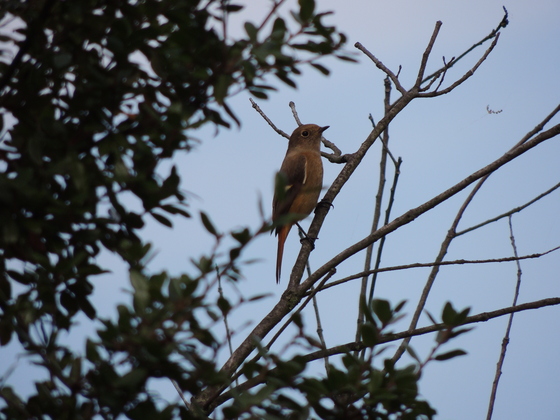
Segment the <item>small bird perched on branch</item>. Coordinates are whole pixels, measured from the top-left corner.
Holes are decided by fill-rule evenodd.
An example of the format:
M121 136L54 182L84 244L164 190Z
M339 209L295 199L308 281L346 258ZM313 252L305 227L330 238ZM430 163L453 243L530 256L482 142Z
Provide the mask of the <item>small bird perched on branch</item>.
M272 221L277 222L276 233L278 237L278 244L276 274L276 280L278 284L280 280L284 244L292 226L309 215L317 204L322 185L323 170L320 152L320 147L322 134L329 126L320 127L314 124L307 124L296 128L290 137L287 151L280 170L276 178Z

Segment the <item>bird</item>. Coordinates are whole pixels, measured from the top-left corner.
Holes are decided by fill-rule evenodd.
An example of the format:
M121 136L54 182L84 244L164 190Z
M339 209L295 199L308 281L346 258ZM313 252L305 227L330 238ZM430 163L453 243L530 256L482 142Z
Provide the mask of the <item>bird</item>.
M290 137L286 154L276 178L276 184L273 202L273 210L272 219L273 223L279 223L276 228L276 233L278 240L276 271L276 282L280 283L282 261L285 241L293 225L308 216L316 206L322 188L323 176L323 169L320 151L322 133L330 126L319 126L315 124L304 124L294 130Z

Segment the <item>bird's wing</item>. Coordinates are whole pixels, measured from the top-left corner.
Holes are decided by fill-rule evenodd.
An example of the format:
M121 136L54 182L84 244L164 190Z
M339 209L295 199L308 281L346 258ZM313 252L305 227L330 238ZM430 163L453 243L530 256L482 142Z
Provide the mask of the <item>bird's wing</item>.
M307 175L307 157L303 154L298 154L296 155L289 155L285 158L280 171L285 177L286 187L285 194L279 195L276 191L273 201L273 221L279 217L289 213L289 211L296 197L305 183Z

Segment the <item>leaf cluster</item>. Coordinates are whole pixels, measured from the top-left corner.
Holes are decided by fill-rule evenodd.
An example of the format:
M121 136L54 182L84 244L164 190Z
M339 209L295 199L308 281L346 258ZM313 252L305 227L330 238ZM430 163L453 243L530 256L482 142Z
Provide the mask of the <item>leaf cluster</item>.
M247 229L231 233L236 244L222 261L215 252L194 262L199 274L171 279L166 274L150 275L145 271L151 248L138 234L150 217L170 228L175 217L190 217L187 195L181 190L181 180L177 168L163 170L161 165L180 151L189 151L195 144L190 132L204 124L227 127L238 120L226 101L233 94L245 89L260 97L273 87L261 82L270 73L293 87L292 75L301 74L300 67L323 56L338 53L345 41L344 35L324 23L325 14L316 13L312 0L301 1L289 24L278 16L282 1L271 5L270 14L259 23L246 23L247 37L231 38L226 27L230 16L243 7L219 0L89 0L81 1L43 0L28 2L5 0L0 7L0 303L0 345L7 345L16 336L30 358L47 370L50 379L37 384L37 392L26 401L5 385L2 389L3 415L9 418L53 417L86 418L96 415L112 419L123 413L132 418L168 418L186 410L172 404L163 409L145 389L150 378L169 377L187 392L193 392L212 379L215 369L211 358L202 358L196 351L208 347L214 353L218 345L208 328L193 315L198 309L214 320L227 313L231 305L224 301L210 312L202 301L199 281L216 271L235 281L239 276L238 257L253 235ZM117 322L105 320L98 340L88 340L85 359L59 342L62 334L72 329L79 313L96 320L96 310L91 301L95 277L108 271L97 262L102 249L118 255L130 268L130 279L134 289L132 307L119 306ZM203 224L219 243L222 236L203 215ZM301 59L300 50L309 53Z

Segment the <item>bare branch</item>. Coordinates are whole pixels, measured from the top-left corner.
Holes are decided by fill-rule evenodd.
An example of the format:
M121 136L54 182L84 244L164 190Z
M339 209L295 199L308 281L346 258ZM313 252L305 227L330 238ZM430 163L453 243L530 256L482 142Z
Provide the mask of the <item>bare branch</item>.
M490 259L474 260L461 259L457 260L433 262L429 263L414 263L402 265L378 268L371 270L358 273L343 278L324 285L320 290L324 290L352 280L359 279L366 275L377 273L404 270L415 268L427 268L437 266L464 265L467 264L479 264L498 263L509 262L528 259L536 259L559 250L560 250L560 245L544 252L525 255L517 257L506 257Z
M361 51L369 58L375 63L376 67L385 73L391 80L399 92L404 95L407 94L407 90L401 85L397 75L396 75L388 68L359 42L355 43L355 47Z
M296 109L295 104L293 101L289 101L289 106L292 111L293 116L298 126L302 125L302 123L300 119Z
M560 124L537 135L519 146L514 148L487 166L477 171L445 191L421 205L406 212L392 221L343 251L326 263L300 284L312 246L308 240L303 243L291 273L288 287L276 305L259 323L234 352L227 362L222 366L221 372L231 376L254 349L257 341L263 339L308 293L317 283L341 262L393 231L411 222L419 216L440 204L475 182L487 176L502 166L539 144L560 133ZM318 205L308 233L311 237L317 237L331 204L358 166L372 145L396 115L414 99L420 97L417 87L407 91L399 84L398 76L391 72L378 60L372 56L374 63L388 75L402 95L390 108L354 154L347 155L347 161L321 201L324 205ZM216 387L210 386L194 398L194 402L204 408L213 405L220 393L224 390L226 386ZM357 44L357 49L362 45Z
M527 310L537 309L549 306L560 305L560 297L553 297L514 306L504 308L489 312L485 312L475 315L467 317L463 325L483 322L506 315ZM377 345L431 333L447 328L443 323L415 329L394 334L387 334L381 337ZM304 360L307 362L338 354L345 354L354 351L358 351L366 347L363 343L350 342L345 344L330 348L325 351L318 351L304 356Z
M389 135L388 127L383 133L382 140L383 147L381 153L379 165L379 178L377 192L375 199L374 214L370 233L375 232L378 228L381 215L381 210L386 178ZM391 83L389 77L386 77L384 83L385 91L384 104L385 114L390 110ZM362 305L358 304L359 309L358 313L356 333L356 341L359 341L361 337L361 326L364 320L364 317ZM373 254L373 243L367 247L364 265L364 271L370 270ZM368 282L368 275L362 278L359 302L366 301L366 297ZM372 294L375 286L375 278L373 278L370 288ZM382 247L380 244L378 255L379 257ZM370 118L374 126L373 118ZM394 172L398 173L398 169ZM365 357L364 353L361 357Z
M495 29L490 32L491 33L477 43L476 43L456 58L449 61L447 68L450 68L471 52L476 48L480 46L489 40L497 36L500 30L508 25L508 12L504 6L504 16L501 21ZM422 83L434 78L438 78L442 70L440 69L426 77L422 81Z
M499 359L497 363L496 370L491 392L487 414L487 420L491 420L498 386L507 349L509 342L510 333L514 314L512 312L509 316L508 322L502 343ZM516 305L520 289L522 274L520 263L518 259L516 262L517 266L517 280L514 295L512 306ZM513 232L512 221L512 217L511 214L508 218L510 234L510 239L513 251L515 257L517 257L518 253Z
M493 42L476 64L466 73L463 76L448 87L442 90L436 90L429 92L423 92L418 94L419 97L434 97L446 94L450 92L460 85L473 75L480 66L486 59L492 51L496 45L499 39L499 32L495 37ZM450 66L445 66L442 73L445 73Z
M435 262L442 262L451 243L456 236L457 227L466 209L487 179L498 167L496 168L486 173L482 176L460 208L448 232L441 245L440 250L436 258ZM549 122L553 116L560 112L560 104L553 111L532 130L528 133L518 142L503 156L498 161L509 155L516 154L543 135L546 137L550 134L554 137L560 133L560 125L557 125L546 131L534 137L533 136L544 128L545 124ZM435 264L427 280L418 303L416 310L412 318L410 326L411 330L415 328L417 324L426 302L432 286L439 271L439 266ZM402 356L410 339L406 339L399 347L393 358L394 362ZM556 132L556 134L551 133Z
M439 32L442 25L442 21L437 21L435 25L434 30L431 37L427 47L423 54L417 77L415 84L415 87L419 89L425 72L428 60L434 45Z
M542 198L551 193L560 187L560 183L558 183L548 190L526 203L520 206L514 208L502 214L471 227L458 232L455 235L456 237L467 233L477 229L486 225L497 221L509 216L513 214L521 211L538 201Z
M258 112L269 125L272 129L282 136L288 139L289 139L290 136L286 133L277 127L276 126L266 115L252 98L249 98L253 108Z
M299 287L299 293L303 292L310 287L331 269L335 267L343 261L360 251L366 248L369 244L378 240L389 233L411 222L419 216L440 204L464 189L476 181L487 176L515 158L545 141L560 134L560 123L546 131L541 133L532 139L521 145L511 149L499 158L485 167L475 172L445 191L421 205L406 212L389 223L343 251L322 266ZM317 214L312 224L312 226L318 216ZM311 235L316 234L310 229Z

